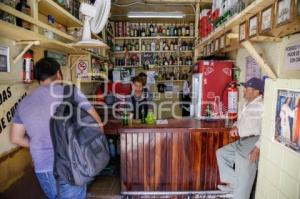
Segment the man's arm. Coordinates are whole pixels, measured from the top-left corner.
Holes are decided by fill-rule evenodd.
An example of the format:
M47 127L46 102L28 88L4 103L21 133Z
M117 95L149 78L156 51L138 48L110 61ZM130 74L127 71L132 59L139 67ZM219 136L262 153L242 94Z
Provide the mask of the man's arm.
M10 135L10 141L14 144L24 147L29 147L29 141L28 136L27 138L25 131L26 133L25 128L23 124L19 124L13 123L11 128Z
M103 125L103 124L99 115L95 109L96 108L92 108L88 110L88 113L95 119L99 126L102 131L103 132L104 132Z

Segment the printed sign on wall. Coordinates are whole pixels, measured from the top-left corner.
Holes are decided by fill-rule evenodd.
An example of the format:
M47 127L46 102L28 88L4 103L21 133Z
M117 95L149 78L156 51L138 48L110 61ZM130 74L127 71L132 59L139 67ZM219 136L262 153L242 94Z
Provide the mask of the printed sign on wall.
M285 52L285 66L287 69L294 70L300 70L300 43L298 44L294 44L286 47Z
M11 144L9 140L9 134L11 123L17 107L21 100L26 96L26 92L24 88L25 87L21 85L15 86L1 85L0 88L0 141L0 155L3 153L8 151L15 147L15 145Z
M275 125L275 140L296 151L300 153L300 91L282 90L278 90L277 101L276 112Z
M255 60L251 56L247 56L249 57L246 57L246 76L245 81L247 81L252 78L254 77L261 78L261 69Z
M79 78L88 78L88 61L86 60L79 60L76 65L76 75L77 73L76 77Z

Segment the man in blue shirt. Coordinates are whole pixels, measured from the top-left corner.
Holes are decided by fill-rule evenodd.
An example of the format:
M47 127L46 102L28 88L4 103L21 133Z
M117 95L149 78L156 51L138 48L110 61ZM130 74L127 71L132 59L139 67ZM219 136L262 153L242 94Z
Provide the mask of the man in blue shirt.
M58 197L67 199L82 199L86 198L86 186L74 186L62 181L56 182L53 174L54 154L50 133L50 129L49 122L51 117L55 112L56 108L62 101L64 97L64 88L61 82L63 79L59 63L55 60L50 58L44 58L39 61L36 64L35 70L36 78L39 82L40 86L22 100L18 107L14 117L10 135L11 142L22 147L29 147L33 162L36 175L44 192L48 198L53 199ZM96 111L81 92L75 88L74 97L79 106L89 112L94 119L98 122L100 128L103 128L100 118ZM57 189L57 188L59 188L59 195Z

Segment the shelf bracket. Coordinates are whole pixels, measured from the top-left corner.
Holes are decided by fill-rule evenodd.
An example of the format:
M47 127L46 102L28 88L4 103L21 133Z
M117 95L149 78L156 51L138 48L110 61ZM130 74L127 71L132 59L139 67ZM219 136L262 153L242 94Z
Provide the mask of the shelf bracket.
M266 73L271 79L276 80L277 78L276 74L273 72L271 68L260 55L257 51L253 45L250 41L246 41L242 42L242 45L255 60L257 63Z
M228 33L226 36L227 38L232 39L237 39L239 37L238 33Z
M281 42L282 40L281 38L268 36L257 36L250 39L250 40L254 42Z
M18 56L14 58L13 63L16 64L29 49L34 45L40 45L40 41L22 41L18 42L14 42L14 45L20 45L27 44L23 50Z

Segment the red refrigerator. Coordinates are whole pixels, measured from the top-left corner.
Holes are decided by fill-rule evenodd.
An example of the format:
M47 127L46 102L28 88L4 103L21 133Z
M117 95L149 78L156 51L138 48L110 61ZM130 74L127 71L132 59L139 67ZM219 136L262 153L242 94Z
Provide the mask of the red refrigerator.
M200 109L200 114L196 115L191 115L197 117L203 117L207 116L208 109L212 113L215 118L220 117L227 112L228 109L227 88L232 81L232 71L233 65L232 61L220 60L200 60L198 63L197 68L194 68L193 80L197 78L198 81L193 81L196 85L193 84L193 105L194 113L198 112L197 109ZM199 83L199 78L201 79Z

